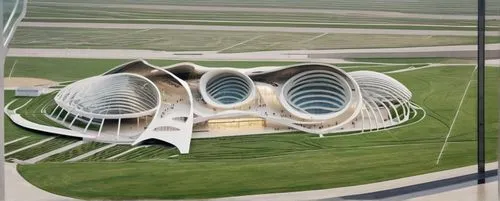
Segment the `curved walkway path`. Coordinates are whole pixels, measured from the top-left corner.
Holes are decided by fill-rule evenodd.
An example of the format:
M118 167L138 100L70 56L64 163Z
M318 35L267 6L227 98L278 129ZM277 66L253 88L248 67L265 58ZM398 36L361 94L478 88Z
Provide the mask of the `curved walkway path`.
M218 201L237 201L264 200L268 201L309 200L339 201L348 200L373 200L377 198L385 200L399 200L410 199L415 201L426 200L465 200L469 201L480 200L496 200L498 195L497 190L497 182L490 182L496 180L497 162L486 164L486 168L489 182L485 185L474 185L476 166L470 166L415 176L381 182L355 186L328 189L297 192L265 194L211 199L209 200ZM60 196L41 190L27 182L16 170L16 164L10 163L6 163L5 167L6 189L7 201L77 201L74 199Z
M362 185L337 188L328 189L297 192L254 195L213 199L219 201L234 201L267 200L283 201L292 200L329 200L333 201L348 200L367 200L384 199L391 200L390 197L398 197L394 200L404 200L412 197L427 196L426 194L422 195L418 194L419 190L423 191L437 189L441 188L444 191L430 192L436 194L448 191L449 189L443 188L442 184L449 184L445 182L451 182L454 184L470 181L464 179L470 179L471 175L477 171L477 166L474 165L465 167L437 172L380 182ZM497 162L486 164L486 170L495 173L498 166ZM426 183L430 183L433 188L425 187ZM402 191L407 194L401 194Z
M5 169L6 197L6 201L77 201L74 199L57 195L44 191L34 186L25 180L18 172L16 168L17 164L13 163L5 163Z

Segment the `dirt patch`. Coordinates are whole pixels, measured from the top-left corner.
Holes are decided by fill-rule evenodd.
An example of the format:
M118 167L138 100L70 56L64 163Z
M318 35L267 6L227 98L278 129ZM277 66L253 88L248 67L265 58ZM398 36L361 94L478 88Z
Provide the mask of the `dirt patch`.
M57 82L50 80L38 78L22 77L12 77L8 78L4 78L4 88L11 88L24 87L43 86L48 86L57 85Z

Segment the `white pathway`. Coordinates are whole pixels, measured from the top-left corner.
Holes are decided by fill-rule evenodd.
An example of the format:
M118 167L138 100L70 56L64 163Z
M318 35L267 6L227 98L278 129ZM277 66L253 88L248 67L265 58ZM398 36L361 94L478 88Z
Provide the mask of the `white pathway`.
M456 177L474 173L478 170L476 165L461 168L431 173L398 179L362 185L328 189L297 192L283 193L278 193L255 195L233 197L213 199L210 200L225 201L242 201L261 200L272 201L307 200L330 199L330 198L346 196L392 189L434 181ZM497 161L486 165L486 171L490 170L497 169L498 165Z
M499 201L498 193L499 191L498 186L498 182L491 182L483 185L479 185L467 187L450 191L448 191L436 194L409 199L409 201L447 201L445 200L454 201Z
M420 53L424 52L431 53L453 53L458 50L463 51L477 51L477 45L452 45L450 46L414 47L392 48L378 48L356 49L339 49L317 50L292 50L264 51L237 53L220 53L216 51L192 51L186 52L164 51L146 50L124 49L59 49L27 48L9 48L8 56L15 57L24 57L63 58L84 58L107 59L135 59L139 58L148 59L164 59L187 60L249 60L296 61L306 62L308 61L338 63L354 63L341 59L331 59L309 58L308 55L321 54L353 54L368 53L373 54L408 53L410 58L412 53ZM500 51L500 43L495 44L486 44L486 50L491 51ZM489 64L500 64L500 60L488 60ZM189 53L196 53L194 55Z
M43 154L30 159L24 161L24 163L33 164L38 162L46 158L59 153L66 151L79 146L87 142L83 141L79 141L74 143L73 143L63 147L57 149Z
M47 192L40 189L34 186L28 182L18 173L16 168L16 164L12 163L5 163L5 179L6 187L5 185L6 197L6 201L76 201L75 199L64 197Z
M83 154L67 160L63 162L75 162L84 159L93 155L99 152L103 151L116 145L117 144L110 144L105 146L104 146L100 148L87 152Z
M51 140L55 138L56 137L51 137L46 139L45 139L38 142L21 148L10 152L5 154L4 156L6 157L10 155L14 154L18 152L23 151L32 147L42 144Z
M369 184L354 186L329 189L297 192L266 194L210 199L216 201L230 201L263 200L269 201L310 200L325 199L344 196L378 191L391 189L418 184L455 177L473 173L477 170L475 165L455 169L409 177L387 181ZM21 177L16 169L16 165L11 163L6 163L5 167L6 189L7 201L57 201L76 200L69 198L62 197L39 189L32 185ZM410 199L413 201L439 201L443 200L468 201L481 201L498 200L496 196L498 196L496 182L492 182L482 186L473 186L426 196ZM498 162L486 164L486 171L498 168Z
M105 160L111 160L119 157L129 153L138 149L147 147L149 146L137 146L128 150L118 154L110 157Z
M25 136L20 138L4 143L4 146L17 142L23 140L27 138L29 138L29 136Z

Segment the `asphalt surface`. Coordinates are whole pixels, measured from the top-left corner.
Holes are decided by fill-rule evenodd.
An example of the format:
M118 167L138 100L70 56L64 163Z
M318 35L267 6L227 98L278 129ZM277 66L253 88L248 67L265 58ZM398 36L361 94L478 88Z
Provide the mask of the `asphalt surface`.
M461 58L472 58L476 55L476 45L458 45L456 46L414 47L404 48L345 49L325 50L300 50L278 51L270 51L239 53L219 53L215 51L166 52L168 51L143 50L125 49L46 49L12 48L9 49L8 56L23 57L67 58L84 58L107 59L135 59L139 58L148 59L165 59L188 60L264 60L287 61L322 61L336 63L346 63L342 58L358 58L369 57L374 58L401 57L405 58L412 57L438 57ZM500 58L500 44L490 44L486 46L488 58L495 64Z

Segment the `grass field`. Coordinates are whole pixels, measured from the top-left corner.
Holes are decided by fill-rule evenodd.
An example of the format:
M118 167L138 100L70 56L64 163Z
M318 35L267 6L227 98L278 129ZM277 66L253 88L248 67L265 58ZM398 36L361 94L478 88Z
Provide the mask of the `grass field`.
M150 9L140 9L117 7L100 7L99 4L90 5L86 4L74 4L66 5L31 3L27 15L29 22L31 18L57 18L61 19L68 18L78 18L91 20L96 19L116 19L127 20L132 19L139 20L144 19L148 23L164 20L173 20L230 21L270 22L277 23L281 22L294 23L306 22L321 23L351 23L354 25L358 23L389 24L417 24L450 25L474 25L473 20L452 20L430 19L415 19L402 17L396 18L386 18L375 16L352 15L324 13L269 12L215 11L194 11L178 9L172 10L163 10L154 8Z
M42 113L42 109L48 105L53 104L53 99L56 94L56 92L54 92L47 95L40 96L32 99L30 103L23 107L18 110L17 113L21 115L21 117L22 117L32 122L44 125L48 125L50 126L62 128L67 128L45 116L45 113Z
M184 8L166 9L162 6L134 8L143 2L130 5L126 2L114 2L85 2L81 1L69 2L50 2L30 1L28 12L24 21L37 22L63 22L108 23L135 23L158 24L180 24L203 25L244 26L323 27L350 28L408 29L431 30L475 30L476 21L472 18L467 20L461 19L443 19L439 16L430 18L415 18L405 15L393 15L385 16L378 13L369 13L350 12L345 13L329 12L319 12L313 9L303 9L299 12L292 11L284 12L274 12L257 8L245 11L219 10L192 10ZM500 25L500 20L488 20L486 25L494 31ZM171 5L186 4L178 2L167 2ZM219 2L211 2L209 6L217 6ZM285 3L277 7L285 7L290 6ZM153 3L162 4L165 2L149 2ZM195 5L189 8L200 8ZM315 5L314 1L307 4ZM278 6L272 6L271 9ZM203 4L207 2L199 2Z
M17 57L10 57L6 59L5 68L5 72L10 72L14 62L17 62L12 74L13 77L34 77L47 79L61 82L69 80L77 80L101 74L116 66L131 60L113 59L75 59L53 58L39 58ZM416 62L405 62L401 59L401 64L387 65L365 64L361 63L345 64L338 64L347 71L362 70L370 70L382 72L407 68L411 66L419 67L432 60L413 60ZM294 64L295 62L250 61L191 61L197 64L210 67L215 67L219 66L228 67L244 68L264 66L277 66ZM168 60L146 60L155 65L162 66L166 66L178 63L184 61ZM53 72L51 73L43 73L45 72ZM17 104L23 103L19 101Z
M110 49L142 49L172 51L212 51L225 50L222 52L239 52L281 50L320 49L367 48L398 47L427 46L475 44L475 37L459 36L438 36L426 35L422 36L412 35L385 35L363 34L329 34L320 36L324 33L292 33L225 31L172 30L151 29L145 30L107 29L61 28L19 27L11 44L11 47L22 48L81 48ZM489 37L487 42L492 43L500 41L494 37ZM246 43L233 46L242 42Z
M436 166L436 160L467 84L473 74L474 65L429 68L390 75L406 85L413 92L413 100L427 111L427 116L419 123L405 127L363 135L318 138L311 135L295 133L258 136L247 136L197 140L192 140L191 154L171 157L177 153L164 148L159 149L154 147L142 148L115 160L121 162L104 162L110 153L87 160L83 163L62 164L58 163L45 163L19 166L19 170L26 179L41 188L59 194L88 199L126 199L199 198L328 188L367 183L475 164L475 128L469 125L474 122L475 82L473 81L464 101L440 163ZM496 160L496 135L498 124L498 92L496 88L498 81L498 68L488 68L486 97L487 109L487 161ZM420 64L420 59L409 60ZM77 154L66 154L65 159ZM131 184L137 188L130 188Z
M112 147L105 150L101 152L99 152L89 157L82 160L80 161L85 162L89 162L102 161L106 159L121 153L126 151L132 148L132 146L128 145L116 145Z
M329 1L315 0L306 1L294 0L257 0L253 1L233 0L216 0L212 1L200 0L192 0L188 1L180 0L171 0L167 2L160 0L131 1L123 0L109 0L105 3L130 4L158 4L181 5L206 6L233 6L256 7L271 7L294 8L329 9L352 10L392 11L398 12L419 13L452 14L467 14L474 15L476 11L475 6L476 1L470 0L447 0L435 1L431 0L409 1L397 1L385 2L361 0L354 0L350 1L336 0ZM102 1L96 0L36 0L30 2L31 4L40 2L83 3L102 3ZM500 8L500 4L496 1L488 1L488 13L493 14L498 14L497 12Z
M33 135L23 140L12 143L5 146L5 153L7 154L13 151L17 150L26 146L34 144L46 138L46 136L38 135Z
M8 75L15 61L17 62L12 74L13 77L34 77L47 79L57 81L77 80L101 74L111 69L112 68L132 60L114 59L76 59L54 58L40 58L18 57L7 57L5 65L5 75ZM296 62L283 62L261 61L193 61L195 63L206 66L218 66L242 68L265 66L288 65ZM147 60L152 64L160 66L167 66L185 61L167 60Z
M9 158L15 158L21 160L25 160L30 159L45 153L52 151L70 144L78 141L78 139L61 136L56 137L56 138L42 144L36 146L32 148L10 155Z
M247 26L280 27L297 27L332 28L353 28L376 29L395 29L418 30L474 30L476 29L474 25L458 25L424 24L424 25L416 23L412 24L392 24L386 23L378 24L336 22L338 23L328 22L297 22L277 22L255 21L222 21L224 20L216 21L199 20L155 19L154 20L148 19L125 19L103 18L69 18L47 17L29 17L22 20L26 22L49 22L72 23L122 23L126 24L130 23L137 24L166 24L199 25L226 26ZM497 21L489 20L486 30L496 31L500 25Z
M89 142L64 152L57 154L51 156L41 161L44 162L62 162L75 157L83 154L90 151L97 149L106 145L105 143L91 142Z

